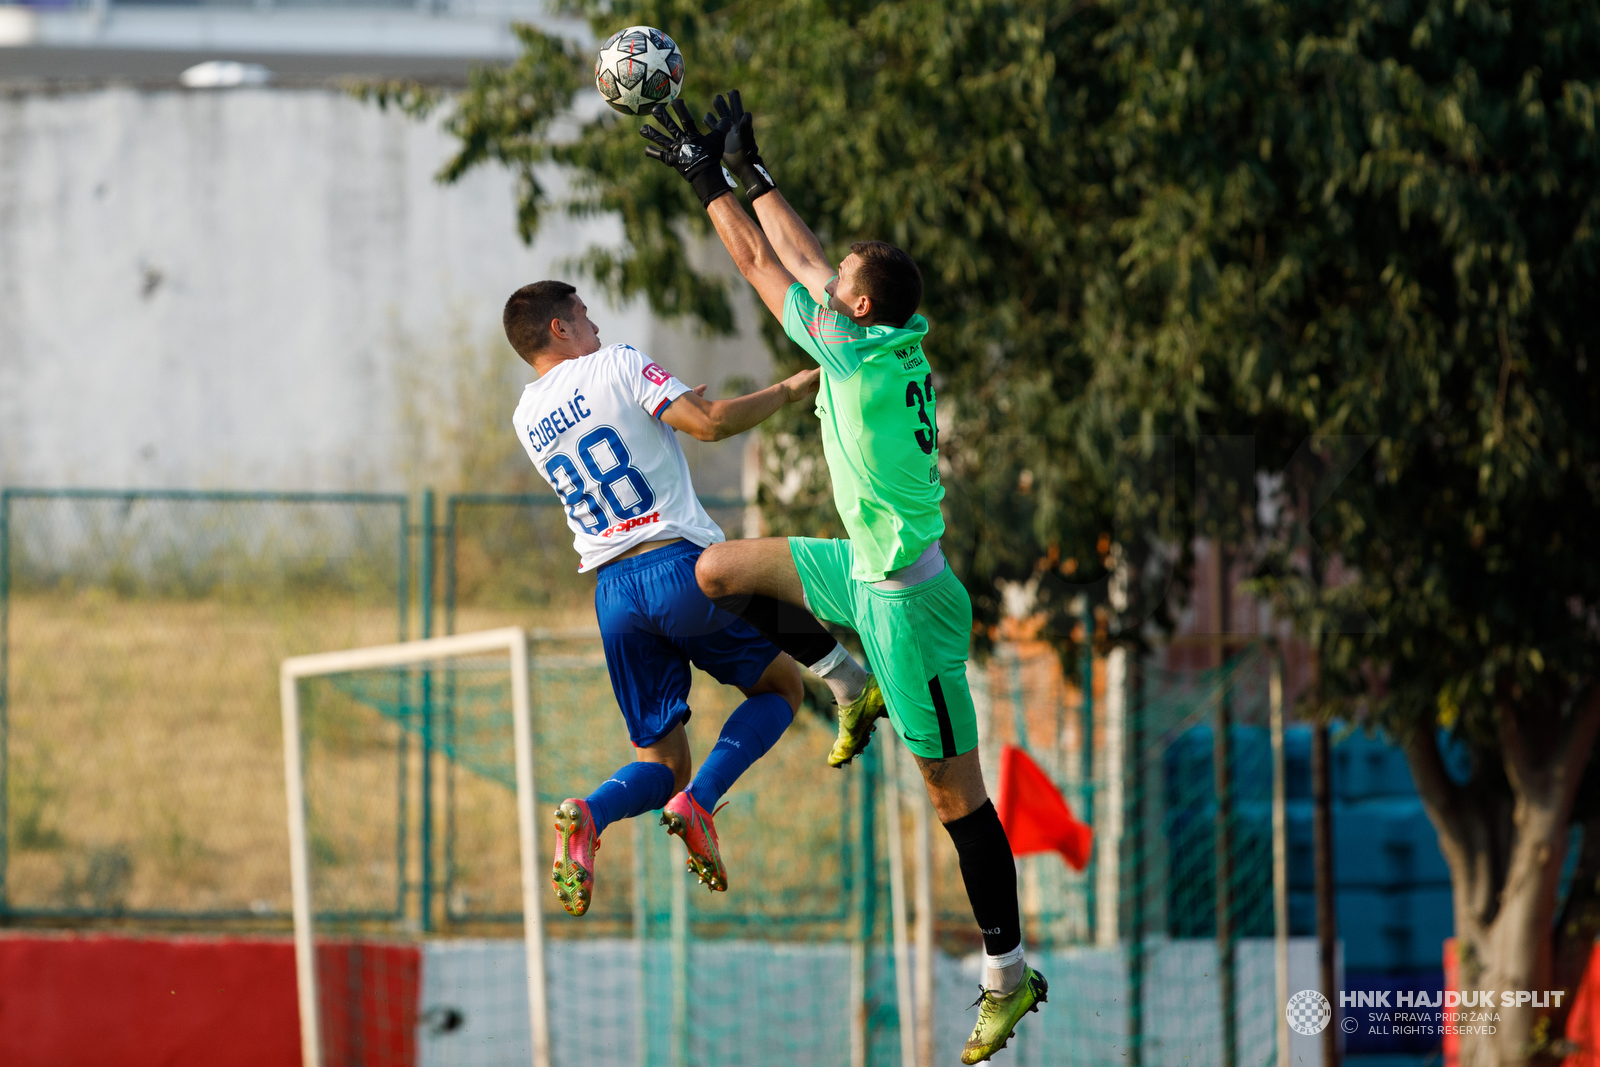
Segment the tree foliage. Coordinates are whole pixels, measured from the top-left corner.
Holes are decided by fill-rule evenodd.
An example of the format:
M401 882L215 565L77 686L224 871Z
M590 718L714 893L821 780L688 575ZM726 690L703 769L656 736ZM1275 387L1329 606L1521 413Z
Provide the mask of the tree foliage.
M672 34L687 58L686 101L704 111L715 93L738 87L758 119L763 152L786 195L836 256L863 237L887 239L911 250L925 273L933 359L940 378L942 454L948 467L951 531L945 547L969 581L980 618L991 623L1002 611L994 580L1055 575L1040 594L1063 640L1070 631L1069 604L1083 586L1103 597L1110 538L1114 425L1078 417L1097 363L1082 327L1086 294L1114 283L1108 241L1111 160L1092 136L1117 110L1117 90L1091 65L1068 69L1114 22L1105 8L1047 3L817 3L785 0L721 8L687 2L582 5L599 36L632 22L660 26ZM694 241L709 234L703 210L675 174L644 159L636 119L604 113L568 140L550 137L551 95L589 90L588 66L572 47L524 30L539 65L480 72L450 124L463 146L445 175L497 158L522 172L522 219L535 220L548 205L531 175L547 161L572 167L577 190L564 209L580 214L615 212L625 227L624 247L588 249L577 263L618 298L641 296L663 315L691 315L715 330L733 324L721 274L695 270ZM775 448L765 495L776 530L842 534L829 497L814 421L806 413L786 413L767 428ZM801 358L768 323L768 336L781 363Z
M1600 333L1585 305L1600 280L1595 224L1600 195L1595 106L1600 65L1600 9L1582 3L1467 3L1141 5L1099 44L1119 57L1126 87L1118 118L1126 161L1113 235L1122 271L1112 343L1098 348L1121 398L1153 397L1168 420L1194 434L1251 435L1253 470L1280 478L1235 527L1260 566L1260 587L1274 595L1318 650L1322 710L1383 725L1407 741L1414 772L1454 871L1464 979L1532 989L1548 977L1548 933L1568 814L1599 720L1600 569L1588 547L1600 510L1600 385L1590 364ZM1476 752L1468 782L1447 775L1435 739L1442 726ZM1534 1037L1524 1020L1510 1020L1496 1056L1515 1062Z
M1248 3L1159 0L700 3L579 1L600 35L632 22L664 27L685 50L688 102L703 109L715 91L741 88L780 187L836 255L858 238L884 238L908 248L926 272L930 356L938 371L951 552L985 622L1002 613L996 580L1034 581L1053 636L1069 656L1074 598L1112 605L1120 639L1142 640L1187 579L1191 538L1211 536L1257 565L1257 581L1315 647L1321 668L1314 707L1386 726L1403 739L1457 875L1457 928L1483 960L1522 958L1502 978L1534 982L1543 957L1512 949L1545 938L1568 813L1600 719L1595 675L1600 647L1600 382L1600 320L1590 307L1600 289L1600 6L1581 0L1254 0ZM463 147L445 174L500 159L521 173L524 234L547 206L534 174L543 162L568 165L578 184L566 211L620 215L626 244L583 253L582 265L613 293L726 330L732 321L722 281L692 266L705 216L680 180L643 158L636 120L607 114L558 139L550 122L589 82L588 60L573 47L525 30L526 55L514 68L479 73L450 122ZM817 446L805 415L774 427L789 477L764 488L786 532L839 532L820 472L794 461ZM1445 775L1434 738L1443 727L1478 753L1468 785ZM1525 868L1545 903L1513 932L1506 888ZM781 361L794 355L769 331Z

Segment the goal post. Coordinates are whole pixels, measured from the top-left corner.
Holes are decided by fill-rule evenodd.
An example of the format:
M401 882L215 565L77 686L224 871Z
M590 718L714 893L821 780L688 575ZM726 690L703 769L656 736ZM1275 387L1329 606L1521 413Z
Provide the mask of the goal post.
M419 667L451 658L505 652L509 658L510 685L529 1019L533 1067L550 1067L551 1059L535 811L537 799L527 632L518 626L459 635L292 657L282 661L280 674L296 969L303 1064L307 1067L324 1067L314 927L301 714L300 685L306 679L345 672L390 668Z

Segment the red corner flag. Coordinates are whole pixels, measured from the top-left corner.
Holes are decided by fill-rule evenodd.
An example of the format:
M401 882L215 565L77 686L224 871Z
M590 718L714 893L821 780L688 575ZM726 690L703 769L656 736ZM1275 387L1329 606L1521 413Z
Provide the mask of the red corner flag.
M1084 871L1090 856L1093 829L1075 818L1062 795L1048 777L1022 749L1008 745L1002 747L1000 766L998 814L1009 840L1013 854L1017 856L1056 850L1075 870Z

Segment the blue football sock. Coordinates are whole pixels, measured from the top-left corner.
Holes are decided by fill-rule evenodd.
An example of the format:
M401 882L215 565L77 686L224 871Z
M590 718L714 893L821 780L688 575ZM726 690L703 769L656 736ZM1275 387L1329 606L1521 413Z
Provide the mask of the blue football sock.
M673 795L674 774L665 764L651 762L633 762L621 768L586 798L595 822L597 835L613 822L663 807Z
M769 693L749 698L734 711L725 724L718 741L706 758L688 789L693 799L709 812L749 766L768 751L792 721L794 713L786 699L777 694Z

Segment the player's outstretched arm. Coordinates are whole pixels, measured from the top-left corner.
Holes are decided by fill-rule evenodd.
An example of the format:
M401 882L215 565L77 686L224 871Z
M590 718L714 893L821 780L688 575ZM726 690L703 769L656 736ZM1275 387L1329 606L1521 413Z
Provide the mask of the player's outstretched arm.
M797 279L783 264L760 227L749 217L734 197L726 197L712 202L708 207L708 212L718 234L743 277L750 282L773 315L782 323L787 293Z
M777 189L757 145L752 114L744 110L740 91L736 89L714 100L717 116L706 115L707 122L725 131L722 161L743 185L762 228L782 265L818 299L836 272L815 235Z
M743 432L759 424L786 404L803 401L814 396L818 390L820 369L812 368L798 373L783 381L753 393L733 399L710 401L703 399L705 385L676 398L661 415L662 421L703 441L717 441Z
M639 131L652 145L645 149L647 155L677 170L696 192L742 275L755 287L764 302L781 323L786 294L796 278L785 268L762 231L729 194L733 189L721 164L728 124L714 122L708 131L702 134L681 99L673 104L683 124L681 128L664 106L658 105L652 113L665 132L647 124Z
M818 239L778 190L774 190L752 203L761 227L784 265L807 289L815 298L821 299L827 285L838 273L837 268L828 260Z

